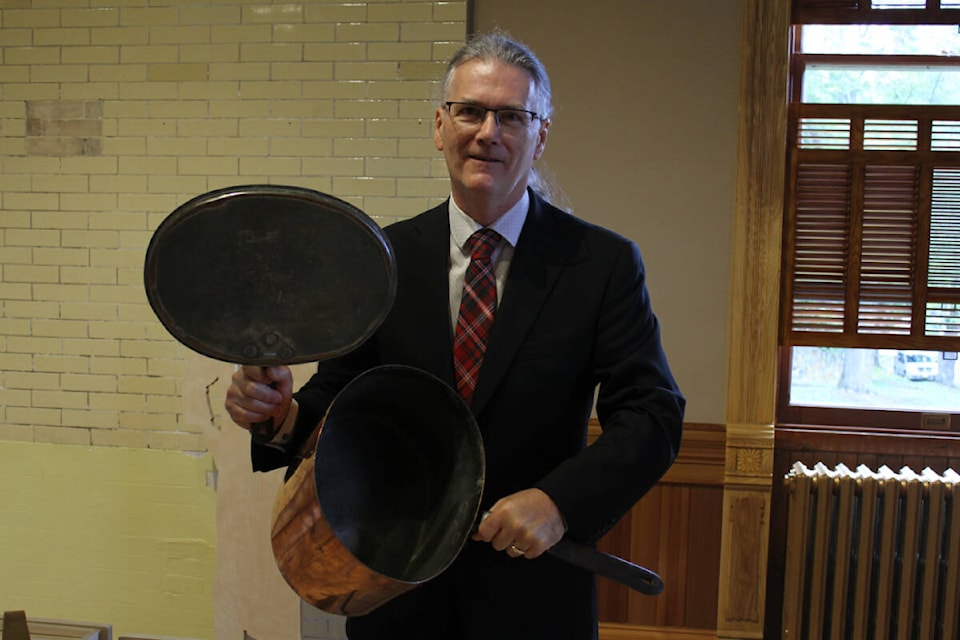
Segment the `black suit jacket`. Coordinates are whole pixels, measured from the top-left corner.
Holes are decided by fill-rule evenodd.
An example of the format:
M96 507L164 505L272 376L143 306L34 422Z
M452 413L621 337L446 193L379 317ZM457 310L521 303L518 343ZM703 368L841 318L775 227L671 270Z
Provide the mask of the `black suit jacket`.
M661 346L658 322L651 308L640 253L632 241L558 210L531 191L530 210L518 241L471 405L483 435L486 463L483 509L507 494L537 486L554 500L567 522L569 537L594 543L659 480L675 458L680 444L684 401L671 374ZM368 342L344 357L319 363L316 375L296 394L301 409L291 449L296 449L318 423L338 391L357 373L381 364L405 364L428 371L455 388L448 294L449 230L447 203L385 229L397 257L398 283L395 301L384 323ZM291 462L272 448L253 446L254 469L268 470ZM603 435L585 449L587 426L594 400Z

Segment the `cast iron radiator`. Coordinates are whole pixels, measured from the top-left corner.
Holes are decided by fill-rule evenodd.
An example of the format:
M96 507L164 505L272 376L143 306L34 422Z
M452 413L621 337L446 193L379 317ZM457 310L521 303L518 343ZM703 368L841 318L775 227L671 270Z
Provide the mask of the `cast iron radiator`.
M918 474L906 466L896 473L884 466L876 472L862 465L853 471L841 464L831 470L820 462L810 469L798 461L785 478L789 504L784 586L783 640L960 640L960 475L950 468L942 476L928 469Z

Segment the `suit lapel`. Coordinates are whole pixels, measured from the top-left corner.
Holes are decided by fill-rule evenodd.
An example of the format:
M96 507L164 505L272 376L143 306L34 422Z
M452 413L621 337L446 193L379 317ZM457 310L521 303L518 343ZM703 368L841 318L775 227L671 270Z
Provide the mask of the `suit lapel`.
M478 416L508 370L520 346L526 338L565 265L576 253L576 235L572 233L573 225L566 224L566 214L550 206L531 191L531 206L516 247L502 298L490 336L474 395L472 406L474 413Z
M448 206L446 202L415 219L414 244L408 250L405 272L399 281L410 287L409 296L413 304L406 306L406 340L416 341L415 348L424 369L432 373L454 388L452 334L449 306L449 227Z

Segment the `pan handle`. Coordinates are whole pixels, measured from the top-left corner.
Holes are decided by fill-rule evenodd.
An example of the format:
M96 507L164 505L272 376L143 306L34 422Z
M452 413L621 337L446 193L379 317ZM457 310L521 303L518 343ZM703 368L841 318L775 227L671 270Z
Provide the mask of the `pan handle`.
M551 555L580 568L612 580L646 595L658 595L664 590L664 583L658 574L648 569L617 556L600 551L590 545L564 537L546 551ZM487 510L480 515L480 522L490 514Z
M546 552L569 563L617 582L646 595L658 595L664 590L664 583L658 574L646 568L619 557L598 550L592 546L564 537Z

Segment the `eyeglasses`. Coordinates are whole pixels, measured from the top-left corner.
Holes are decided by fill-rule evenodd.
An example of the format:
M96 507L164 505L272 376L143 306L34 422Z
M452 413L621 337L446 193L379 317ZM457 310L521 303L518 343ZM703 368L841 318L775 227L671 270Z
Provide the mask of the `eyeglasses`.
M488 112L493 112L495 121L503 133L519 133L528 128L535 119L542 118L539 114L527 110L512 108L488 108L477 104L465 102L448 101L444 103L447 110L456 125L462 128L467 129L479 127L485 121Z

